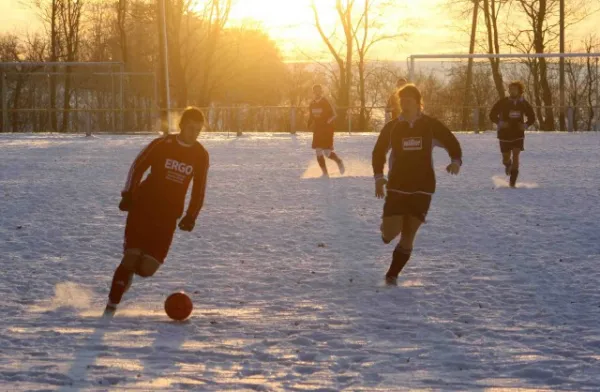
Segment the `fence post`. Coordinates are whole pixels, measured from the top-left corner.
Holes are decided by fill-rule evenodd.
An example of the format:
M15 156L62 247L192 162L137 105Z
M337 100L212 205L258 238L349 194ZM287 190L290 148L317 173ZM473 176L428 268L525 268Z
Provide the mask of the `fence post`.
M2 88L1 98L2 112L2 132L8 132L8 111L7 92L7 88L6 73L0 73Z
M236 109L236 120L237 136L242 136L243 134L243 132L241 124L241 106L238 106Z
M296 122L297 108L295 107L291 107L290 116L290 130L291 134L296 134Z
M352 116L349 108L346 109L346 114L348 118L348 132L349 136L351 134L352 126Z
M110 75L111 85L111 122L112 132L116 132L116 104L115 106L116 97L115 86L114 75L111 71Z
M91 137L92 135L92 127L91 123L92 123L91 119L93 111L88 111L87 114L87 122L86 137Z
M574 128L574 108L572 107L568 107L567 110L567 131L569 132L573 132Z
M119 123L120 129L120 131L123 132L125 127L124 126L125 122L124 119L125 113L124 106L125 102L124 97L124 72L125 72L123 63L120 63L119 70L119 95L120 117Z

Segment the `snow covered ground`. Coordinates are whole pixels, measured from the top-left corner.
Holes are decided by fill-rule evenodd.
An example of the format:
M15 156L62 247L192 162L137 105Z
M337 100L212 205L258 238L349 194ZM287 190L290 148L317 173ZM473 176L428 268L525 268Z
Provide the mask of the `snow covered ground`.
M308 137L284 135L201 136L212 160L206 204L193 233L178 232L166 264L152 280L136 280L121 309L107 326L99 320L113 270L119 261L125 216L118 209L119 194L131 161L151 136L100 136L0 135L0 295L3 301L0 323L0 391L247 390L274 391L531 390L600 391L600 134L530 134L527 138L519 190L507 188L493 134L461 136L466 161L460 177L451 177L442 171L448 160L443 150L436 150L438 187L426 225L422 227L412 258L396 288L381 284L393 247L381 244L378 228L382 202L374 198L369 156L376 135L337 136L337 149L348 165L347 176L319 180ZM166 295L180 289L189 292L196 306L192 318L184 323L169 322L162 309Z

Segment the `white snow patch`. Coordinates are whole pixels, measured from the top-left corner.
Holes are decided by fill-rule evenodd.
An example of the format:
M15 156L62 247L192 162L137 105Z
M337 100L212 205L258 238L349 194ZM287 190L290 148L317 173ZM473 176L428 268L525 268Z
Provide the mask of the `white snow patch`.
M509 188L510 186L509 182L508 177L503 176L499 175L492 176L492 178L495 188L499 189L500 188ZM516 188L531 189L538 188L540 184L533 182L523 182L517 181Z
M345 170L343 177L339 172L338 167L334 161L327 159L327 165L330 178L345 177L372 177L373 173L371 163L367 161L359 159L343 159ZM304 179L322 178L322 171L315 159L313 159L309 164L307 168L300 178Z
M78 310L86 310L90 308L93 294L91 290L86 288L79 284L72 282L62 282L55 285L54 294L49 300L40 301L40 303L32 306L30 310L34 312L43 312L55 310L62 308L72 308Z
M166 263L152 279L136 279L113 320L104 326L100 321L114 270L120 259L125 215L117 209L120 190L132 160L154 136L97 135L93 140L65 135L0 135L0 202L1 294L4 315L0 321L0 390L147 391L151 390L378 391L415 390L517 390L600 391L600 289L599 249L600 217L600 133L528 134L528 150L522 154L523 179L533 178L542 185L534 191L495 191L489 180L500 168L495 134L457 134L466 156L460 176L449 176L444 169L449 160L444 150L436 149L434 159L438 183L426 224L420 230L411 259L395 287L381 287L395 245L383 246L378 230L383 202L374 198L370 156L377 135L336 135L336 148L350 172L340 180L301 180L309 165L317 169L309 135L247 134L239 138L204 133L201 138L211 155L206 204L192 233L177 231ZM187 323L170 322L162 309L166 295L184 289L194 301L194 313ZM336 163L327 161L335 177Z

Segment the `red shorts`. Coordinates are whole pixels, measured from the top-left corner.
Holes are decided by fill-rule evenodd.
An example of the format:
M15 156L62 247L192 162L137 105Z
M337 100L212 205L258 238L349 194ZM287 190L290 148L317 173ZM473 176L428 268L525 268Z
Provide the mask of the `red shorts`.
M142 253L151 256L161 263L163 263L168 253L176 227L177 219L170 217L166 217L155 212L140 208L137 209L133 208L128 214L126 223L124 241L124 251L131 249L140 249Z

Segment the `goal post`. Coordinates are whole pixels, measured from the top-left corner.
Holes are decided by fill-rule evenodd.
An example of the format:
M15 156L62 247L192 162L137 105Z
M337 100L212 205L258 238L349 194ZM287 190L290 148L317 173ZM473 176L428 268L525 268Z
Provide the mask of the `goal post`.
M155 77L153 73L125 72L123 63L117 62L2 62L0 66L0 92L1 112L0 131L5 132L59 132L82 133L148 131L154 131L157 125L157 105Z
M477 54L414 54L407 57L408 79L430 90L441 89L445 93L442 98L432 90L424 94L428 110L433 107L438 113L445 113L444 119L454 125L455 129L460 129L465 121L465 113L470 113L470 128L474 131L492 129L487 116L492 104L499 98L500 94L512 80L520 80L525 84L527 98L535 108L538 119L537 128L543 130L555 130L560 128L560 119L564 118L569 131L600 130L600 69L599 65L600 53L590 52L581 53ZM566 79L565 91L560 91L560 59L564 59ZM473 81L468 87L466 83L467 65L469 61L473 62ZM560 104L563 94L566 98L564 106ZM490 66L493 61L497 68ZM455 89L454 95L448 91ZM498 88L498 83L505 87Z

